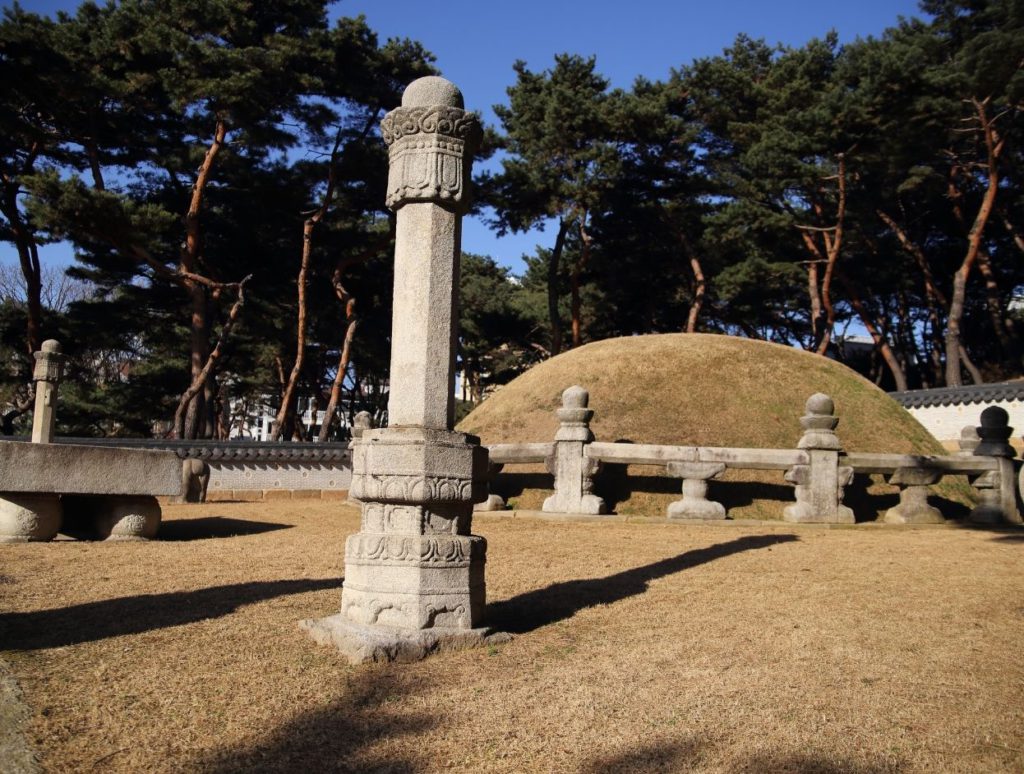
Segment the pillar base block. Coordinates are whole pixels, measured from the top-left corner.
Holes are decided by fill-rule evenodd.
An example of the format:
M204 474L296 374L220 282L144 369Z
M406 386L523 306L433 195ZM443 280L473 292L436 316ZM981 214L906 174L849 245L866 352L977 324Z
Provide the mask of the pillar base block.
M372 662L415 662L435 653L459 650L508 642L513 638L510 634L483 627L471 629L435 628L417 630L356 623L340 613L325 618L301 620L298 625L317 643L334 647L353 664Z

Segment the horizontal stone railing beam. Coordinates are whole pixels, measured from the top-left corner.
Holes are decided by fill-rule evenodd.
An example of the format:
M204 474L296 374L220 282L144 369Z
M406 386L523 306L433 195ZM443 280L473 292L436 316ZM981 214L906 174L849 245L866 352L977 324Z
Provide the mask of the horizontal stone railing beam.
M998 462L995 458L987 457L935 456L853 452L840 455L841 463L852 467L856 473L870 474L874 473L889 474L903 468L915 468L939 471L943 475L975 475L998 469Z
M606 463L665 466L671 462L694 462L723 463L729 468L757 470L785 470L795 465L808 464L808 453L803 450L681 446L595 442L586 446L586 453L590 458Z
M490 464L524 464L544 462L554 451L554 443L522 443L518 444L499 444L488 446Z

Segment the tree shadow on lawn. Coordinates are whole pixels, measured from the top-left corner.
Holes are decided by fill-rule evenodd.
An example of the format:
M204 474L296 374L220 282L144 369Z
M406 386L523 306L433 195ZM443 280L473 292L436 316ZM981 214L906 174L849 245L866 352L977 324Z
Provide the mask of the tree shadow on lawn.
M406 673L392 666L381 669L367 668L337 675L344 686L344 695L323 707L300 714L273 729L260 734L249 744L242 744L208 752L189 762L184 770L217 774L232 774L240 772L411 772L424 769L412 760L396 756L392 744L377 752L366 752L366 748L381 740L390 740L401 736L426 732L444 720L439 715L422 711L410 712L407 697L416 691L416 686ZM459 752L455 749L452 761L435 761L430 769L439 769L447 764L457 765Z
M581 774L615 774L621 772L672 772L690 770L695 766L708 763L707 756L701 753L705 745L692 736L687 736L683 740L641 745L619 754L597 756L583 763L580 769Z
M242 606L277 597L342 587L341 578L264 581L227 585L185 592L175 592L124 597L46 610L0 615L0 647L7 650L30 650L61 647L174 626L189 624L230 614Z
M697 770L723 764L716 752L717 741L713 739L700 740L688 734L680 740L646 744L612 756L597 756L583 763L580 769L581 774L625 774L629 772L673 772ZM898 769L894 766L856 763L845 760L836 761L806 753L776 757L756 755L729 762L729 769L735 771L766 772L790 772L796 774L877 774Z
M779 544L798 541L798 537L792 534L747 536L701 549L692 550L654 563L601 578L560 582L487 606L487 625L507 632L521 634L570 617L587 608L616 602L645 592L650 581L744 551L768 548Z

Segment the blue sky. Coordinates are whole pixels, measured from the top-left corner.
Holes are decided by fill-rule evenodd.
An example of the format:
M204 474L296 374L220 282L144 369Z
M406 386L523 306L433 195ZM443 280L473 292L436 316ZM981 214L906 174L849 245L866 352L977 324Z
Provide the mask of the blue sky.
M628 87L639 74L655 81L696 58L721 53L741 32L771 42L798 46L835 28L842 41L878 34L904 16L919 15L916 0L724 0L713 2L689 0L588 0L519 0L507 3L482 0L344 0L334 5L332 15L363 15L382 40L392 37L417 39L436 56L439 70L463 90L467 108L479 111L490 124L495 121L491 106L505 101L505 90L514 80L512 63L523 58L533 71L549 68L555 54L566 52L597 57L597 68L617 87ZM548 247L554 235L540 232L498 238L479 219L466 219L463 241L464 250L491 256L517 273L522 267L521 254L532 254L537 243ZM75 9L77 3L58 0L23 0L24 8L41 13ZM43 261L70 261L69 247L55 244L42 250ZM12 247L1 244L0 261L17 261ZM0 7L12 4L1 0Z

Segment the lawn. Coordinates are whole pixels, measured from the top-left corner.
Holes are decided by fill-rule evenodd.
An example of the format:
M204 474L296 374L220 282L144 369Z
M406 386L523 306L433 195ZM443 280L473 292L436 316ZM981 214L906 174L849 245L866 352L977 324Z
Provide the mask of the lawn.
M168 506L161 540L150 543L59 542L0 546L0 671L18 684L24 706L19 731L46 771L164 772L473 771L1021 771L1024 764L1024 532L956 528L816 527L776 523L693 525L622 521L562 523L516 515L477 517L474 531L488 538L488 610L490 623L516 634L508 644L435 656L417 664L352 666L299 631L297 620L338 612L345 536L358 528L358 512L337 502L295 501ZM0 725L18 724L19 709L8 701Z

